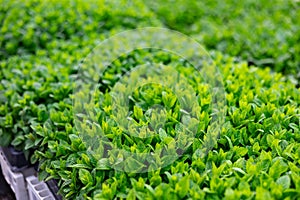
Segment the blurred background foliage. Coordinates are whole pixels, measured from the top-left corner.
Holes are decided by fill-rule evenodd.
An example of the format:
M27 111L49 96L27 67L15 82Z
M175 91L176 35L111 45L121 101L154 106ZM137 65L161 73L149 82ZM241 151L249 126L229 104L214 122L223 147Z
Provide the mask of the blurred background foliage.
M215 49L232 56L236 56L247 61L252 65L270 67L278 72L282 72L286 74L297 74L297 78L300 78L300 16L300 2L293 0L283 0L265 1L247 0L243 1L233 0L218 1L176 0L157 1L144 1L163 23L167 27L193 36L208 49Z

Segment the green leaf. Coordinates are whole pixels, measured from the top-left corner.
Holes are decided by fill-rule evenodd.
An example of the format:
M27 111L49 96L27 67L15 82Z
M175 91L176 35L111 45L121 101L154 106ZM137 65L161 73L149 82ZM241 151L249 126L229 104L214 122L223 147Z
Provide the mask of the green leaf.
M20 135L16 137L15 138L11 143L13 146L17 146L20 145L24 140L25 142L25 139L23 135Z
M244 175L247 173L240 168L234 167L232 169L235 171L240 173Z
M140 107L136 106L134 106L134 115L136 119L142 119L143 117L143 111Z
M92 176L88 170L84 169L79 169L79 178L81 182L85 185L90 184L88 183L93 183L93 179Z
M184 176L177 184L176 182L175 188L175 192L177 192L177 193L181 199L185 197L189 191L190 184L189 181L189 176Z
M41 109L43 110L38 110L38 121L43 122L47 120L49 116L47 112L48 111Z
M109 166L109 160L106 158L101 158L97 163L96 169L101 170L107 170L111 169Z
M176 102L177 99L176 96L170 93L164 92L162 92L162 98L164 105L165 105L169 108L172 108Z
M278 184L282 186L284 188L282 189L286 189L290 188L291 181L289 176L288 175L284 175L284 176L278 178L276 182Z
M81 169L79 168L91 169L91 166L84 164L76 163L78 164L74 164L67 166L71 168L76 168Z
M270 168L269 171L270 176L274 178L275 179L279 178L280 175L288 170L288 166L281 158L277 158L277 159L272 162L274 162Z
M159 130L159 136L162 142L163 140L164 142L164 139L168 137L168 136L165 130L161 128Z
M128 157L130 158L126 158L125 163L125 170L128 172L138 172L144 168L145 166L145 164L139 161L132 157Z
M271 195L269 191L261 187L257 187L256 190L256 199L260 200L271 199Z

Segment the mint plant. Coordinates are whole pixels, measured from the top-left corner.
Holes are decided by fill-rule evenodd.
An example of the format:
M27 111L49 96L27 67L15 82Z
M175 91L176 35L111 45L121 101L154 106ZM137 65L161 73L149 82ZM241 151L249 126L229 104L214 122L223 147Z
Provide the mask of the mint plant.
M41 180L57 179L61 195L67 199L300 199L300 90L297 81L299 66L299 22L298 1L255 2L251 1L218 3L193 1L163 2L123 1L49 1L31 0L24 2L1 0L0 6L0 146L11 145L24 152L31 162L39 164L38 175ZM193 36L211 50L211 55L222 76L226 95L226 119L215 143L206 136L212 128L211 122L216 114L211 103L213 99L208 85L191 64L183 58L160 50L140 49L121 55L108 66L98 81L94 105L84 105L91 113L74 113L74 87L82 61L97 44L120 31L145 26L167 26ZM174 70L187 81L191 90L182 90L183 99L167 87L150 82L152 76L146 76L147 83L133 90L128 97L128 117L130 123L120 123L124 116L115 106L114 91L128 91L121 80L134 83L134 69L146 65L162 65L166 68L157 68L157 72L168 75ZM112 151L112 147L119 147L131 153L142 152L159 152L155 162L147 163L145 157L129 157L124 163L124 156ZM190 138L180 125L181 119L186 124L197 125ZM98 126L87 120L76 127L76 119L86 119L89 114ZM179 158L170 163L169 152L180 153ZM145 162L151 170L143 173L137 173L145 167ZM120 124L130 126L127 133ZM116 170L116 166L122 166L126 171ZM161 110L160 115L153 114L155 109ZM179 81L175 84L179 87L185 84ZM187 50L193 51L192 47L186 46ZM175 138L179 141L176 149ZM105 136L98 142L99 136ZM196 101L200 106L193 106ZM166 82L175 81L169 78ZM85 139L81 134L84 130ZM296 79L286 75L291 74Z
M61 192L68 198L102 198L106 199L121 198L174 198L178 199L187 198L199 199L242 198L297 198L299 183L298 155L299 143L299 89L291 82L282 75L252 67L248 67L246 63L235 63L234 59L215 53L215 60L221 67L226 84L227 112L227 119L217 143L213 149L207 154L201 153L201 146L205 132L209 126L211 111L204 102L202 109L199 133L188 150L177 160L167 167L141 174L115 171L110 165L111 159L119 159L112 154L112 158L97 159L94 154L90 154L88 148L83 144L71 122L61 129L57 126L39 127L39 131L55 136L34 154L40 161L41 178L54 178L60 180ZM161 131L157 137L139 144L137 138L119 134L118 129L108 117L113 113L110 108L111 98L100 93L98 116L103 131L107 133L107 137L119 145L127 145L129 151L140 151L144 149L141 144L166 141L171 130ZM163 95L162 88L152 85L147 93L138 90L133 98L132 117L137 123L143 123L147 116L139 99L144 98L142 94L150 95L153 90ZM182 70L182 74L190 75L189 68L174 57L168 65L175 65L178 70ZM194 89L198 91L200 103L208 94L200 80ZM66 111L56 110L57 118L53 118L50 123L59 123L66 115ZM108 144L104 139L98 146L94 146L98 153L104 152ZM141 162L132 160L131 164L143 166ZM165 97L161 95L157 99L163 104ZM156 98L145 98L146 101L152 101ZM154 148L164 143L156 143ZM108 89L111 84L107 84ZM114 63L111 68L115 67ZM109 90L101 88L105 91Z

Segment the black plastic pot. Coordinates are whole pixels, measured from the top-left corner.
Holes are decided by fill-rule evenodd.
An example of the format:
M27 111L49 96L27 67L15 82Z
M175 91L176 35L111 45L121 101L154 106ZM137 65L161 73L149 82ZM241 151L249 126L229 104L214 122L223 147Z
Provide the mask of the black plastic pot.
M10 165L12 171L15 172L19 172L28 167L29 166L29 162L27 161L23 152L21 151L16 150L14 147L10 146L8 147L1 147L2 150L6 158Z
M62 200L62 196L58 194L59 189L58 186L58 181L54 179L52 179L46 182L46 183L48 186L50 190L56 199L57 200Z

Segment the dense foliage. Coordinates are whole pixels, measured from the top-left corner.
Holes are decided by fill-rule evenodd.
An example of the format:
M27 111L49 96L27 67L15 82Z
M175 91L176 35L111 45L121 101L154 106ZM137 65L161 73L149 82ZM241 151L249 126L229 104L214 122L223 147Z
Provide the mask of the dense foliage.
M39 175L42 180L55 179L59 181L60 193L67 199L112 199L117 198L140 199L282 199L300 199L300 90L293 79L272 70L295 75L299 69L299 38L298 5L295 1L267 3L260 2L244 1L238 4L234 1L227 1L235 5L231 8L225 4L197 1L173 3L169 1L158 4L149 2L145 5L140 1L75 1L41 1L33 0L22 2L2 0L0 8L0 103L0 146L12 145L16 148L24 151L33 164L39 161ZM121 30L145 26L162 26L147 6L151 8L159 19L168 26L195 36L209 48L240 57L235 58L216 51L211 51L212 58L222 73L226 96L226 120L218 139L210 151L204 152L202 147L213 115L211 104L211 95L207 84L189 63L176 56L157 50L136 50L115 60L101 77L96 95L96 114L99 125L111 143L91 144L96 146L97 154L93 154L79 136L79 131L74 122L73 92L80 62L100 41ZM152 136L145 139L126 134L116 123L112 103L111 91L121 79L131 81L131 76L126 78L125 74L135 75L133 69L143 64L163 64L167 68L158 68L158 73L169 74L169 69L174 69L188 81L196 95L194 99L192 95L186 94L188 108L193 100L199 103L199 107L193 111L199 118L199 127L195 132L190 145L186 149L182 149L183 155L170 165L144 173L126 173L112 169L112 164L119 158L112 154L107 158L99 159L104 152L103 146L116 145L130 152L149 152L173 145L173 138L180 130L178 122L184 111L183 105L179 103L178 97L168 89L156 84L148 84L133 91L130 100L130 119L138 125L150 124L154 130L146 133ZM149 114L149 108L155 104L167 107L166 122L162 127L159 123L160 119ZM144 168L142 160L133 160L125 166L129 172L132 166ZM90 138L96 137L94 131L89 131L87 124L81 124ZM183 146L191 140L184 135L179 134ZM251 64L271 66L266 68L249 67L249 60ZM252 25L258 34L253 34L248 30ZM165 162L163 156L156 162ZM262 8L261 14L257 12L257 8Z
M64 86L72 84L69 75L77 72L76 69L78 64L91 50L96 45L104 39L106 34L109 35L115 34L119 29L136 28L145 24L150 25L160 25L159 21L155 20L152 13L142 4L138 1L133 1L130 5L125 2L111 1L107 2L101 1L74 1L70 6L69 1L59 1L55 2L43 1L29 1L25 2L13 1L3 1L1 9L2 21L1 25L2 37L0 41L1 46L0 57L5 59L1 59L1 69L0 73L1 81L1 99L3 112L0 113L5 116L2 133L5 137L0 143L7 146L14 138L13 146L20 146L25 139L22 134L31 132L30 124L34 121L37 114L35 106L44 107L63 99L72 92L72 88ZM42 35L47 35L42 45ZM123 3L126 9L119 9ZM13 51L9 51L8 46L12 47ZM19 134L21 137L14 137ZM14 55L19 53L21 56ZM41 118L36 120L43 121ZM15 134L12 138L11 133ZM111 30L114 24L114 30Z
M218 143L210 153L204 157L199 147L203 136L199 135L185 155L170 166L156 171L142 174L128 174L115 171L110 168L107 160L96 160L91 154L84 153L85 148L76 135L69 135L67 140L53 141L48 144L49 150L44 154L36 152L46 160L42 166L52 177L66 181L63 187L63 191L73 194L79 188L83 188L79 193L84 196L91 192L91 196L102 198L125 197L130 198L137 197L141 199L147 198L184 198L188 197L196 199L207 198L212 198L216 199L224 197L233 199L257 197L263 199L272 197L279 199L287 197L297 198L299 185L299 111L300 92L294 85L278 74L272 74L268 71L255 68L248 68L245 63L238 64L234 63L230 59L225 61L220 60L226 84L228 106L227 111L227 121L224 126ZM113 128L113 123L109 125L109 118L103 118L108 123L102 123L102 128L109 129L108 133L113 141L118 142L118 130ZM71 126L66 126L65 132L59 132L55 126L49 126L54 134L65 134L69 131L76 132ZM59 112L54 119L58 124L67 114L66 109ZM109 101L103 98L103 112L109 112ZM204 130L209 116L204 110L203 114ZM39 128L43 135L49 129L45 126ZM124 138L122 142L124 144L136 139L132 138ZM222 55L217 54L216 59L222 59ZM80 181L71 177L79 176ZM198 96L205 98L205 93ZM130 146L136 146L134 141ZM199 83L200 90L204 90ZM78 153L78 149L84 152ZM69 152L65 156L64 151ZM63 167L63 170L56 170Z
M144 4L139 1L134 0L129 4L125 1L99 1L89 0L85 1L77 0L71 2L66 0L58 1L43 1L39 0L21 1L15 1L1 0L1 16L0 20L1 24L0 47L0 59L11 55L29 53L35 53L37 49L55 49L58 42L70 40L77 40L77 44L81 39L86 39L90 40L99 37L100 33L105 33L113 29L116 31L122 29L131 29L140 26L156 26L161 25L159 21L154 19L154 15Z
M204 45L210 49L217 49L222 52L233 56L237 56L257 66L267 66L272 68L277 71L295 75L298 73L297 77L300 78L299 69L300 71L300 49L299 45L300 39L300 22L299 1L290 0L286 1L279 0L271 1L257 1L251 0L239 1L235 0L217 1L199 1L195 0L189 1L181 0L177 1L169 0L163 2L157 1L144 1L153 10L166 26L184 33L193 35Z

